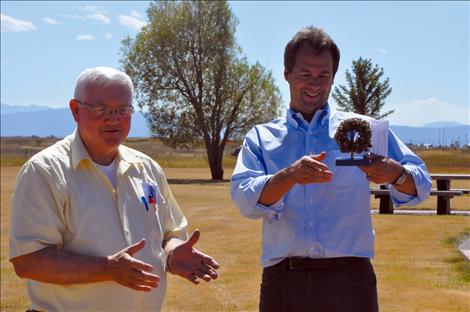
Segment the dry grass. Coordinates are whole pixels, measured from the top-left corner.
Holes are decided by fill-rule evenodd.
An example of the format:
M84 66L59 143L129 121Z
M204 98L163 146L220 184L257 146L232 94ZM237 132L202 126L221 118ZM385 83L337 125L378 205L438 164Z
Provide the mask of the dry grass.
M203 146L192 148L174 148L163 145L158 139L152 138L127 138L124 144L141 151L155 159L165 168L206 168L208 164L205 149ZM35 153L56 142L59 138L49 137L45 138L35 137L0 137L1 149L1 157L0 161L2 166L20 166ZM414 150L426 163L429 171L434 173L445 172L451 173L462 172L470 173L470 149L439 149L422 150ZM224 167L231 168L235 165L235 158L229 156L233 150L241 144L241 142L229 142L225 148Z
M208 162L204 146L192 148L175 148L163 145L158 139L152 138L127 138L123 144L143 152L159 162L160 165L165 168L208 168ZM1 147L1 151L0 166L21 166L32 156L43 149L53 144L60 139L52 137L45 138L35 137L0 137ZM229 155L234 149L242 143L240 142L229 142L226 146L223 161L223 166L231 168L235 166L236 158Z
M8 235L10 219L11 200L13 190L16 180L16 175L18 171L18 168L4 167L0 167L1 177L1 196L0 200L1 208L1 255L0 259L1 267L1 311L13 311L26 310L27 305L26 289L24 283L18 278L16 276L11 265L8 260Z
M373 261L378 278L380 302L383 311L467 311L470 307L470 262L463 257L456 249L456 237L461 237L470 231L468 217L443 216L394 216L376 215L373 219L374 226L376 233L376 257Z
M423 202L418 205L411 207L404 206L395 208L395 210L405 209L406 210L414 210L412 209L421 210L431 210L436 211L437 203L437 196L430 196L427 200ZM470 210L470 195L468 194L466 195L453 197L451 200L451 210ZM455 180L451 182L451 188L458 189L470 189L470 180ZM379 199L375 199L372 195L371 198L371 207L374 209L379 209ZM435 189L437 188L435 179L433 182L433 188Z
M373 220L376 233L376 258L373 260L378 278L380 307L382 311L468 311L470 299L470 263L456 249L456 240L470 231L469 218L460 216L426 216L374 215ZM254 221L241 217L229 197L229 182L214 183L204 182L210 178L208 169L198 168L196 169L165 169L165 173L172 183L171 187L190 222L192 230L198 227L203 233L197 247L215 257L221 265L219 279L204 285L195 286L177 277L169 276L169 286L163 311L257 311L261 268L259 263L261 228L260 221ZM7 248L11 201L11 195L18 167L1 167L1 311L24 311L29 307L24 282L15 276L7 259ZM426 203L428 206L435 207L434 201ZM227 170L226 177L230 176L232 170Z
M419 150L415 151L418 156L420 156L427 165L429 171L436 173L442 172L453 173L470 173L470 149L431 149L427 150Z

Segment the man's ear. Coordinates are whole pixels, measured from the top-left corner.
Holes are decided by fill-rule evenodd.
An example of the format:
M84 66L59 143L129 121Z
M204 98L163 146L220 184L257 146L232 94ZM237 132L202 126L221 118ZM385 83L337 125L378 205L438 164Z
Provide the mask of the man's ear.
M69 106L71 111L73 115L74 120L78 123L80 119L79 112L79 107L78 102L73 99L71 101L70 99Z
M284 72L284 77L286 81L288 81L288 77L289 73L287 69L285 67Z

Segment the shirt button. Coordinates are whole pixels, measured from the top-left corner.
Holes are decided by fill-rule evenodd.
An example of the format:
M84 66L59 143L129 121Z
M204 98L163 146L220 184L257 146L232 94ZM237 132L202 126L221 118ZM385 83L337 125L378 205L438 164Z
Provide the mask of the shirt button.
M313 203L313 198L312 198L308 201L311 203Z
M310 249L312 251L314 251L314 246L311 246Z
M313 222L311 222L308 224L312 227L313 226Z

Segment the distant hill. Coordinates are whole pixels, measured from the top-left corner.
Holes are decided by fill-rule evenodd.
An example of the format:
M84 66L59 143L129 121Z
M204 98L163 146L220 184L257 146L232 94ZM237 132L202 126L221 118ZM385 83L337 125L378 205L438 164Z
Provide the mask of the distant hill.
M430 144L434 146L448 146L458 141L460 146L470 143L470 125L465 125L450 127L444 127L440 128L436 127L419 127L397 126L391 125L390 127L395 134L405 143L418 144Z
M41 137L53 136L58 137L64 137L69 134L75 129L76 125L71 112L68 108L53 109L46 107L44 109L36 110L41 106L23 106L20 111L29 107L33 111L14 112L18 106L13 106L2 103L1 108L2 112L1 117L1 136L30 136L35 135ZM132 125L129 137L149 137L148 130L144 116L140 112L136 112L133 116L132 121ZM4 113L4 107L7 112L9 113Z
M44 106L33 105L23 106L17 106L9 105L1 102L0 107L0 111L1 115L15 113L29 112L33 112L52 109L50 107Z
M423 127L434 128L440 128L449 127L447 128L454 127L464 126L466 125L456 122L446 121L442 121L440 122L436 122L430 123L423 125Z

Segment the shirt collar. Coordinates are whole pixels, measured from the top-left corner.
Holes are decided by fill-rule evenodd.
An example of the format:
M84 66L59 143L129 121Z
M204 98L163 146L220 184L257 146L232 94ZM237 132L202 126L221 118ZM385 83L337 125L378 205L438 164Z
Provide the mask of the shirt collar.
M71 147L72 157L72 165L74 170L76 170L79 164L83 161L89 160L88 161L92 162L92 160L87 151L82 141L79 133L78 128L74 130L74 131L70 136Z
M330 107L327 102L323 109L316 111L314 115L310 124L304 119L301 113L295 111L289 106L286 116L287 122L297 129L297 128L302 127L303 129L302 123L305 128L310 128L314 129L320 125L323 127L325 126L330 116Z
M74 129L76 130L70 135L72 158L72 165L74 170L76 170L79 164L83 161L88 161L93 162L86 149L80 136L78 129ZM120 145L118 149L116 160L117 160L116 165L119 165L119 162L124 162L130 164L142 163L142 159L138 158L132 153L124 145Z
M129 164L133 164L142 163L143 161L142 159L138 157L133 153L130 152L129 148L125 147L127 146L120 145L118 151L118 159Z

